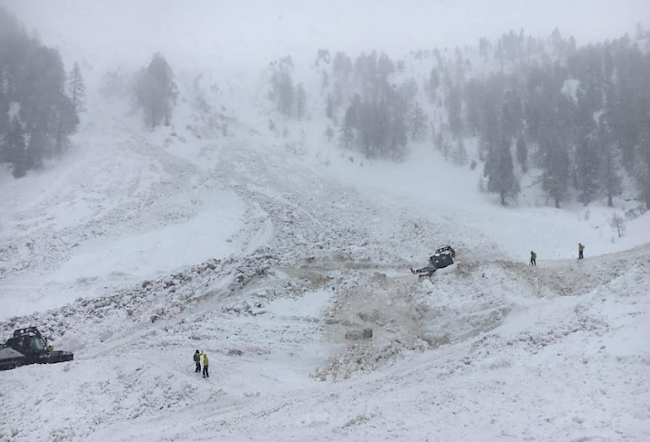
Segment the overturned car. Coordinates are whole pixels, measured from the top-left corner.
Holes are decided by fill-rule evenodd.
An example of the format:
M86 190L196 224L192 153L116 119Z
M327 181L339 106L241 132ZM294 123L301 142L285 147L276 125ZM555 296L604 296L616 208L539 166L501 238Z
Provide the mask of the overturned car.
M412 273L417 275L420 277L430 277L438 270L449 266L455 263L455 258L456 254L454 249L450 246L445 246L436 250L434 254L429 257L429 265L425 267L415 270L412 268L410 269Z

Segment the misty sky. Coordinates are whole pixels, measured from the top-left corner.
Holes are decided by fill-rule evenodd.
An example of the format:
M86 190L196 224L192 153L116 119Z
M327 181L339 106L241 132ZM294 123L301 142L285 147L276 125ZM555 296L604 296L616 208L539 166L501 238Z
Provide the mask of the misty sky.
M361 50L376 48L397 56L409 50L437 46L474 44L480 36L495 37L508 30L524 28L527 32L537 36L546 36L557 26L564 35L574 34L579 43L618 37L626 32L634 33L636 23L650 24L650 0L487 0L479 1L457 0L330 0L324 1L294 0L46 0L0 0L0 4L8 5L30 29L37 28L45 43L59 47L65 57L84 57L95 62L108 61L140 64L157 50L176 60L197 60L198 64L223 61L241 63L245 61L266 62L282 54L297 54L307 49L311 54L317 48L326 47L332 50L344 49L353 54Z

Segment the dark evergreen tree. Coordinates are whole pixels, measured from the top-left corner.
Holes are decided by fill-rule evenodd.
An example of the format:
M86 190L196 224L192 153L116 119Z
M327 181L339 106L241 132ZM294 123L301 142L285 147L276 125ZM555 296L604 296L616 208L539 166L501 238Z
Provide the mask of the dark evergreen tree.
M417 141L422 140L426 135L427 125L428 121L428 117L426 113L417 101L412 112L409 124L409 128L410 134L412 140Z
M577 188L579 191L579 198L580 202L587 204L594 200L597 196L599 192L600 164L600 152L593 146L594 142L593 138L584 137L582 141L578 144L576 152L577 178Z
M542 187L553 200L556 208L560 208L560 203L566 199L568 193L570 164L570 160L566 144L557 133L550 132L544 136L540 145L541 162L541 166L543 170L542 179Z
M647 124L642 136L637 151L637 166L635 172L636 177L648 210L650 210L650 113L647 113Z
M326 108L326 114L329 119L334 121L335 119L335 115L334 100L332 96L333 95L329 95L327 99Z
M467 152L463 140L459 138L456 143L453 154L453 160L455 164L461 167L467 165Z
M440 82L440 77L437 69L433 68L431 72L429 77L428 86L428 90L430 101L433 103L436 99Z
M169 127L171 121L171 117L177 94L176 89L173 72L166 60L161 54L156 53L147 68L143 69L138 75L135 86L135 99L137 103L144 111L146 123L153 128L162 123Z
M607 123L604 118L600 118L599 130L597 140L597 150L595 153L599 159L600 170L598 171L600 188L602 188L607 198L607 203L609 207L613 207L613 198L621 194L622 189L621 185L620 168L620 161L618 152L615 147Z
M527 172L528 168L528 163L527 165L528 157L528 147L524 137L520 135L517 139L516 150L516 154L517 160L521 167L523 172Z
M296 100L295 107L295 111L296 119L301 120L305 118L306 108L306 92L301 82L296 88L295 99Z
M490 148L484 169L484 176L488 178L487 187L487 191L499 194L501 205L506 206L509 200L516 198L520 191L520 187L519 182L514 173L514 167L511 150L511 142L505 135L500 142Z
M11 127L6 137L2 154L2 161L11 165L12 169L12 175L16 178L20 178L24 176L27 171L32 167L31 162L26 150L25 135L22 125L18 119L15 116L10 125Z
M463 123L462 114L462 99L460 87L454 85L449 89L447 99L448 122L450 130L455 139L459 139L461 137L463 128L462 121Z
M68 77L68 83L69 95L71 99L73 108L77 114L85 110L86 100L86 88L78 63L75 62L73 68Z
M339 136L339 142L341 146L348 149L352 149L356 142L356 132L355 128L357 127L358 121L354 104L351 104L346 111L345 116L341 125Z

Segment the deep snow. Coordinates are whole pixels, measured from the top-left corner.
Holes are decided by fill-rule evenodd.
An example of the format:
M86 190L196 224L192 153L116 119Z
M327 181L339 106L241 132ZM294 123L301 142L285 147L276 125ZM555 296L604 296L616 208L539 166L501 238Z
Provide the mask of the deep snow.
M629 221L626 237L615 239L607 221L613 210L600 206L547 208L532 186L516 205L506 208L475 190L480 171L450 166L423 144L402 164L363 160L322 141L323 122L286 123L290 136L268 130L268 114L232 104L230 134L198 139L193 135L203 123L183 104L176 118L196 125L190 130L183 124L149 133L116 104L88 117L71 153L50 169L16 181L0 176L0 336L7 337L15 327L36 325L50 336L55 347L75 351L74 362L45 366L31 366L0 373L0 441L321 440L429 440L644 441L650 439L650 353L646 345L650 330L648 215ZM417 281L407 269L424 263L434 247L452 243L458 253L458 263L428 279ZM196 348L209 353L211 379L196 376L191 356ZM372 328L371 340L349 340L346 335ZM579 240L587 245L585 261L575 260ZM538 267L526 265L531 248L538 253ZM243 101L236 85L231 85L232 103Z

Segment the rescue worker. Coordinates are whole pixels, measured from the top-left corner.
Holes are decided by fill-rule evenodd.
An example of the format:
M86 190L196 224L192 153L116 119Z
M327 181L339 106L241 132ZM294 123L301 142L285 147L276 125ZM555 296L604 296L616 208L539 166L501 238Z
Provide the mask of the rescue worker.
M532 266L536 266L536 258L537 256L535 252L533 251L531 251L530 261L530 265Z
M195 373L197 373L201 372L201 357L200 359L201 354L198 349L196 351L193 356L193 359L195 363L196 368L195 369Z
M583 251L584 251L585 246L580 243L578 245L579 251L579 255L578 259L584 259Z
M208 365L209 367L209 360L206 353L202 353L203 357L203 376L204 378L208 377L209 379Z

